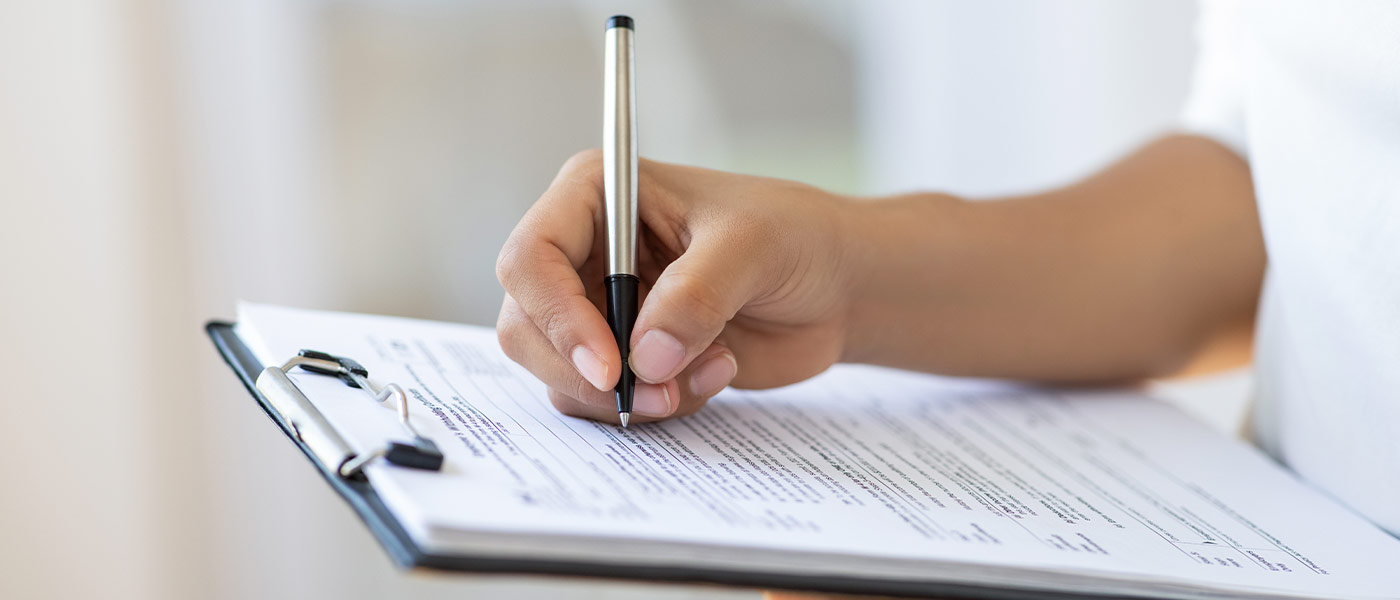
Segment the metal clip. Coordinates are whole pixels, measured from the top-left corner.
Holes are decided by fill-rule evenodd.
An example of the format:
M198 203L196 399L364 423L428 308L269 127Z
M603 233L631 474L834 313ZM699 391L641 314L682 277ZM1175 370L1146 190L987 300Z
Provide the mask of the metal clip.
M303 350L279 367L267 367L257 379L256 386L269 400L292 428L295 435L325 464L332 467L343 477L353 477L372 461L381 457L392 464L409 468L437 471L441 469L444 457L434 442L418 433L411 424L407 395L399 385L390 383L377 391L369 380L367 370L355 360L312 350ZM286 374L296 366L316 374L337 376L348 385L364 390L378 405L392 397L396 399L396 410L401 424L412 438L411 442L388 441L383 447L357 455Z

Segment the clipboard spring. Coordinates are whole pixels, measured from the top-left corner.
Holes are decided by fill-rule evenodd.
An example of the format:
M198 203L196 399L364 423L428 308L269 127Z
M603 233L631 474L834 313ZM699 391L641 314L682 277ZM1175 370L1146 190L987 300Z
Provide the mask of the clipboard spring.
M255 383L291 427L295 436L305 444L326 465L334 469L341 477L350 478L360 473L366 465L381 457L392 464L409 468L436 471L441 469L444 457L434 442L423 436L414 428L410 419L408 397L400 385L390 383L377 390L369 380L367 369L352 359L305 349L279 367L266 367ZM378 405L391 398L396 400L395 409L400 423L411 438L409 442L391 440L369 452L357 453L331 425L288 376L288 372L297 367L316 374L336 376L348 385L363 390Z

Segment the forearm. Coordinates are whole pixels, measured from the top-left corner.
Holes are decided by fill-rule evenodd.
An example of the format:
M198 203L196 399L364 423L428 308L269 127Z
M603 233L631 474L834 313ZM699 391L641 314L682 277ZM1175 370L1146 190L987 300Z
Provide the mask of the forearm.
M965 202L947 196L915 195L861 203L851 208L848 231L852 285L843 360L961 375L1007 377L1051 381L1094 381L1136 378L1170 372L1215 332L1252 316L1266 260L1247 165L1230 151L1202 138L1175 136L1161 139L1083 182L1047 193L990 202Z

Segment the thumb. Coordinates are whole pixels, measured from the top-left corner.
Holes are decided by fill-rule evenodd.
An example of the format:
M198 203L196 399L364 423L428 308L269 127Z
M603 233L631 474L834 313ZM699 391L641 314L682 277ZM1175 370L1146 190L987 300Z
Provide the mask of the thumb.
M761 293L764 279L756 262L751 259L762 254L729 241L696 239L686 251L663 271L644 300L631 340L630 365L638 378L651 383L663 383L675 377L715 340L726 324L743 306Z

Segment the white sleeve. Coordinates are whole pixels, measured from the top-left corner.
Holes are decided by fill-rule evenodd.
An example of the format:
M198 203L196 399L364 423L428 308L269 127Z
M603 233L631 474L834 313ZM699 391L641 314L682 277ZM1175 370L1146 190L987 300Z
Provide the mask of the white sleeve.
M1211 138L1232 149L1242 156L1248 156L1245 132L1244 104L1245 72L1241 54L1242 39L1241 6L1237 0L1203 0L1200 4L1200 14L1196 30L1198 53L1191 89L1184 106L1180 119L1181 126L1185 131Z

